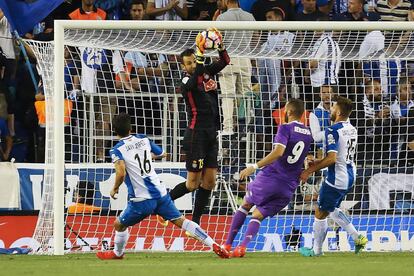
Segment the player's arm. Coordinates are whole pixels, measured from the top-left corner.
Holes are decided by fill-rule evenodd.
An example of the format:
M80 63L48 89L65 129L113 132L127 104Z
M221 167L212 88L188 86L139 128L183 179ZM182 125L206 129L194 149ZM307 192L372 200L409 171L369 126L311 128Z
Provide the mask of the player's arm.
M240 172L240 179L242 180L246 179L249 175L253 174L256 170L270 164L275 161L279 159L284 153L289 137L287 130L284 125L280 125L274 142L275 146L274 150L261 160L252 166L247 167L247 168Z
M306 182L310 175L317 171L335 164L337 158L338 146L339 136L337 131L331 128L327 128L325 132L325 143L327 151L327 153L326 157L319 161L315 162L314 162L305 170L304 170L300 176L300 180L304 183Z
M113 187L111 191L110 190L110 195L113 199L117 199L116 194L118 194L119 190L119 188L122 184L124 181L126 175L126 171L125 164L124 160L119 160L115 162L115 174L116 172L115 178L115 182Z
M205 40L204 36L199 33L196 38L196 43L197 49L195 54L196 62L196 68L194 72L191 76L187 76L183 78L182 83L182 91L187 91L191 90L196 92L197 90L198 92L197 85L197 81L198 77L203 75L205 69L204 65L205 59L204 55L205 47L204 49Z
M214 62L206 67L206 71L211 75L216 75L228 65L230 64L230 58L226 50L223 42L222 41L222 35L219 30L218 30L214 28L209 30L214 31L215 31L220 38L220 43L218 49L219 56L219 60Z
M167 153L165 152L164 151L161 146L158 145L151 140L149 140L151 149L151 153L152 153L154 159L157 159L167 157Z
M246 179L249 175L253 174L257 169L264 167L272 163L280 158L283 154L285 150L285 146L280 144L277 144L272 152L270 153L261 160L252 166L250 166L240 172L240 179L242 180Z

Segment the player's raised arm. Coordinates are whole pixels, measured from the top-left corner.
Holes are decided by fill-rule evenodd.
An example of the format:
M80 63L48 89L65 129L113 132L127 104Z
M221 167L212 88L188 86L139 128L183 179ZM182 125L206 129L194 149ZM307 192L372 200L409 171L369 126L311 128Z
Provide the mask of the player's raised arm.
M211 75L216 75L228 65L230 64L230 58L225 48L224 42L223 42L221 33L218 29L214 28L213 28L208 31L212 31L216 32L217 36L219 37L219 41L218 48L217 48L219 55L219 60L214 62L206 67L206 71Z

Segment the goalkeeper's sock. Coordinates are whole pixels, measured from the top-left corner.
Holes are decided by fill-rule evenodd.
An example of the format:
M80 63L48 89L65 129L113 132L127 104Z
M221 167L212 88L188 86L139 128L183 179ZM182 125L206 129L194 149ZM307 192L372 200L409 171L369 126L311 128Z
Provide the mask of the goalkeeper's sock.
M208 203L211 192L211 190L207 190L201 187L199 187L196 193L194 207L193 215L192 219L195 223L200 224L200 220L205 208Z
M129 236L129 234L128 230L126 230L122 232L115 231L114 246L114 253L119 257L123 255L125 250L126 244L128 240Z
M213 239L196 223L190 220L186 219L185 219L182 225L182 229L183 229L188 232L199 240L204 244L207 246L212 247L213 244L215 243Z
M322 254L322 246L324 241L326 237L327 231L328 226L326 218L321 220L320 220L316 218L315 217L313 225L314 237L313 249L316 256Z
M190 192L186 186L186 182L182 182L175 186L169 193L172 200L175 200L181 197Z
M249 223L243 240L241 244L242 247L247 247L247 244L255 237L259 230L261 222L257 219L251 219Z
M351 222L348 216L340 209L336 207L334 211L330 213L331 218L347 232L353 239L353 240L357 240L359 235L353 224Z
M225 243L227 245L232 245L233 242L236 236L244 222L248 213L249 212L241 207L236 211L236 212L233 217L228 235L227 239Z

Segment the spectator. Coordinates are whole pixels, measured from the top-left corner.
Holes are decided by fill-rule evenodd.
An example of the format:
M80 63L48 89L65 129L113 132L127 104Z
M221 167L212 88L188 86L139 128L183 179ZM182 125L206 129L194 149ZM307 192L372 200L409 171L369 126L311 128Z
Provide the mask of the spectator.
M400 136L401 148L399 152L399 162L398 166L400 167L409 168L414 166L414 109L410 109L408 116L407 130L406 132L401 134Z
M339 48L338 44L332 37L332 33L319 33L320 37L314 44L311 48L311 55L312 59L310 59L308 65L309 71L310 81L312 88L312 93L305 93L305 99L309 101L314 102L315 91L319 92L318 88L319 88L325 84L330 85L338 85L338 78L339 70L341 66L341 52ZM318 35L316 32L314 36Z
M270 102L274 101L278 102L282 99L279 94L279 90L283 82L284 70L284 62L280 59L258 59L259 76L260 80L261 96L264 108L272 107L276 106ZM267 40L262 46L262 51L279 53L283 55L290 53L292 48L295 37L295 34L287 31L281 31L277 32L269 32ZM266 13L266 21L284 21L285 15L282 9L277 7L270 10Z
M399 83L397 96L394 102L390 107L391 113L391 117L395 122L395 126L393 129L393 134L391 148L391 153L393 158L397 157L401 151L402 146L404 143L404 139L403 135L407 130L407 125L408 117L410 109L414 109L414 102L412 99L412 92L411 85L407 78L401 78Z
M316 5L319 11L325 15L323 16L328 16L331 11L333 6L333 2L335 1L325 0L316 0ZM291 2L294 7L295 13L299 13L303 11L304 7L302 3L302 0L291 0Z
M145 4L144 0L132 0L130 5L129 14L130 20L144 20L145 12Z
M216 21L218 16L225 12L226 10L225 0L217 0L217 8L213 16L212 20L215 21Z
M7 126L7 105L6 98L2 92L8 88L2 83L0 85L0 141L0 161L8 161L9 159L13 144L13 139L9 132L9 130Z
M211 21L212 20L217 8L217 0L196 0L193 9L193 13L194 13L193 17L190 17L190 19L195 20L207 20Z
M414 102L412 99L413 96L412 93L411 85L407 78L401 78L399 84L398 89L398 93L397 97L394 102L391 106L391 116L394 118L407 118L410 109L414 108Z
M296 13L295 18L296 21L317 21L322 18L326 16L326 15L319 11L319 10L316 5L316 0L301 0L301 2L303 6L303 10L300 12Z
M323 148L323 144L325 137L325 129L331 125L330 111L333 101L335 95L334 88L328 85L323 85L320 89L320 95L321 101L317 107L310 113L310 126L313 138L316 143L317 151L317 158L323 158L324 154Z
M231 58L231 64L222 70L220 74L220 81L221 93L225 96L222 100L223 116L223 128L222 135L234 135L233 122L234 102L234 95L239 94L245 94L252 91L251 78L251 62L249 58ZM217 21L255 21L253 15L240 9L237 0L225 0L227 11L217 17ZM238 33L227 31L224 37L227 47L231 50L236 49L242 45L250 45L251 37L252 36L251 32L246 32L242 35Z
M368 19L363 9L365 0L349 0L348 4L348 8L347 12L336 15L333 18L334 21L367 21Z
M414 8L413 3L409 0L378 0L376 6L375 11L380 15L381 21L405 21L414 19L413 14L414 16Z
M251 13L252 13L256 21L264 21L266 20L265 16L267 11L271 10L272 8L277 7L281 8L284 12L286 16L285 15L285 20L293 20L294 18L294 10L289 0L257 0L253 5L251 9Z
M148 4L147 7L146 12L148 16L153 17L158 20L183 20L187 19L188 15L188 10L187 5L185 0L148 0Z
M108 17L105 11L95 6L94 3L95 0L82 0L82 6L71 13L69 15L70 19L75 20L104 20Z
M359 136L358 157L360 160L373 161L389 161L391 128L390 113L390 108L384 100L381 88L381 82L377 79L369 79L365 81L364 90L364 97L358 100L357 112L356 116L357 120Z
M15 100L12 96L12 92L15 88L16 61L16 57L14 47L14 41L12 37L11 31L11 27L7 19L3 13L0 8L0 70L2 74L1 78L5 86L2 92L3 92L6 98L7 104L7 111L8 115L6 119L8 123L9 134L13 137L15 137L15 129L14 110Z

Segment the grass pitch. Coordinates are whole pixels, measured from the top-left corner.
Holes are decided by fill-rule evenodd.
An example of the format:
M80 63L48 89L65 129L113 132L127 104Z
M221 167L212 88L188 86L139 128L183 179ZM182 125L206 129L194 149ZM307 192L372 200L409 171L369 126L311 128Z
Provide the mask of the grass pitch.
M247 275L252 276L275 275L308 275L355 276L359 275L368 276L373 275L377 276L384 275L389 276L414 275L414 253L363 253L357 256L351 253L330 253L322 257L312 258L305 258L296 253L251 253L240 259L220 259L211 253L127 253L123 260L102 261L96 258L94 254L76 254L61 256L34 256L14 255L0 256L0 275L81 275L85 276L124 275L144 275L148 276L167 275L176 276L189 275L205 275L209 276L222 275Z

